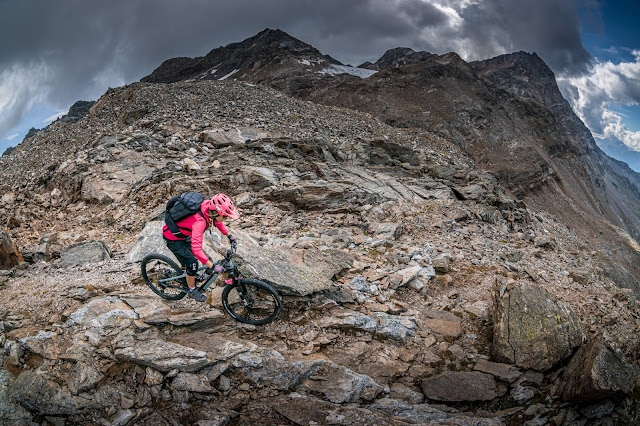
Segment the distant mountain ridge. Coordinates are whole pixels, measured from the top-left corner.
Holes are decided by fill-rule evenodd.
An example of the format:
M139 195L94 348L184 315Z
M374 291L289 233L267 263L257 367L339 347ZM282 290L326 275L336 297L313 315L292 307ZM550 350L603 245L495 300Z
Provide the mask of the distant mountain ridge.
M371 73L361 75L282 31L268 29L253 37L212 51L204 58L168 60L142 81L167 82L193 78L212 79L232 78L267 85L299 98L322 104L349 108L369 113L392 126L417 129L437 135L463 149L480 167L493 171L501 182L515 194L553 213L587 237L602 243L599 248L605 258L616 251L624 259L620 270L611 273L622 286L634 286L638 253L633 249L618 250L627 243L601 236L616 233L607 227L612 224L626 231L636 240L640 240L640 176L624 164L608 157L596 144L590 132L572 110L558 89L553 72L536 53L518 52L469 63L453 52L439 55L402 48L390 49L377 62L361 64L360 69Z
M366 62L360 65L359 67L375 70L380 70L386 68L397 68L397 67L415 63L427 59L437 57L437 55L422 51L417 52L412 49L399 47L392 49L386 51L381 58L374 63Z

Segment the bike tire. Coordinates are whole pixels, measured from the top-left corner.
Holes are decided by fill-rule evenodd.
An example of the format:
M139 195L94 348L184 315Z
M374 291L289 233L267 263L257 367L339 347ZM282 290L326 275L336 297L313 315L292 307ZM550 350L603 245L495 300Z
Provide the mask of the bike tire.
M275 290L268 284L260 280L245 278L241 278L239 285L226 285L223 291L222 296L223 307L231 317L238 321L249 324L257 325L261 325L269 323L276 319L280 313L282 306L281 298ZM246 289L249 299L249 308L244 304L241 295L242 288Z
M178 300L184 297L187 293L174 288L165 286L158 282L159 279L164 279L184 274L184 272L173 260L166 256L156 253L145 256L141 263L141 269L143 278L145 282L151 289L155 293L161 297L168 300ZM181 287L183 287L186 291L187 287L186 278L185 277L168 282Z

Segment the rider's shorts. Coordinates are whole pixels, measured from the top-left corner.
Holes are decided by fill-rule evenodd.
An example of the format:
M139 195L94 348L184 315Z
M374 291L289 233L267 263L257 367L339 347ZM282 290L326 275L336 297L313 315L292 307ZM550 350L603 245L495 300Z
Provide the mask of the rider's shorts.
M171 240L164 238L165 243L170 250L171 250L183 267L186 267L186 274L190 276L195 276L197 272L198 268L198 260L192 252L189 243L185 240Z

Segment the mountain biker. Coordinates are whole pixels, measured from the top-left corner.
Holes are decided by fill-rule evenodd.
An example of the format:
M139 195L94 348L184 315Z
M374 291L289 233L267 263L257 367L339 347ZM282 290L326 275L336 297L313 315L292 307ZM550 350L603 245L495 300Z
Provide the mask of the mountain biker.
M230 234L223 222L227 217L236 221L240 215L231 200L227 195L220 193L213 196L210 200L206 199L200 205L201 214L194 214L181 220L176 223L186 238L181 238L174 235L165 223L163 230L163 237L166 244L186 270L186 280L189 288L188 296L199 302L204 302L207 297L195 287L195 280L199 261L208 268L206 272L210 274L213 263L202 250L203 238L204 231L213 225L232 242L236 242L236 237ZM190 244L186 239L190 236Z

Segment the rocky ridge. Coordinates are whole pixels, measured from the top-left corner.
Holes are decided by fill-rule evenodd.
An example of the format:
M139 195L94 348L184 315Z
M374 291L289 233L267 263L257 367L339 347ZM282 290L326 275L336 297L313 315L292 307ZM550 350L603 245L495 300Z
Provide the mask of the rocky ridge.
M637 378L639 310L633 293L617 288L595 261L596 254L576 233L547 214L511 197L493 174L480 169L456 147L432 134L390 127L367 114L300 101L267 88L231 81L202 81L165 85L137 84L110 90L76 123L57 122L21 144L9 157L0 159L3 190L0 218L28 261L0 277L4 354L0 398L0 413L4 421L82 424L249 424L310 424L314 422L389 424L444 423L452 424L555 423L636 420L637 406L628 381L590 380L616 364ZM218 287L204 306L189 300L168 303L155 296L141 283L137 265L126 262L143 228L159 216L168 196L187 190L232 194L244 216L230 227L239 234L247 268L258 265L248 245L279 251L283 267L318 262L337 269L327 284L306 294L285 289L298 283L281 283L286 307L279 322L260 328L243 326L222 315ZM540 317L565 315L576 338L565 352L546 352L542 362L498 359L499 322L493 317L499 301L531 288L549 300ZM606 342L579 352L578 357L612 360L595 364L591 374L579 378L568 363L581 340ZM110 248L92 260L63 263L69 252L100 240ZM508 345L520 348L537 329L535 324L509 325L522 331L522 341L509 332ZM515 302L505 308L511 318L526 318ZM328 265L341 252L349 267ZM212 250L224 250L215 241Z

